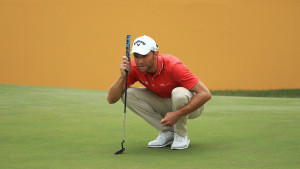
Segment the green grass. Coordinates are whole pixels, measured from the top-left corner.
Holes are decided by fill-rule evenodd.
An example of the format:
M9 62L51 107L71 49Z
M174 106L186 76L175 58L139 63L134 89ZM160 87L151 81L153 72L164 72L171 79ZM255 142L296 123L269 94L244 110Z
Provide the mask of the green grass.
M165 148L153 149L147 148L147 142L157 137L157 132L136 115L128 110L126 122L126 140L125 145L126 151L121 155L114 155L114 152L121 148L120 144L123 132L123 104L119 102L113 105L106 104L107 91L55 88L7 85L0 85L0 168L7 169L21 168L32 169L48 169L58 168L63 169L124 168L135 169L170 168L221 169L246 168L293 169L300 168L300 131L300 98L271 98L215 96L206 106L205 112L198 119L190 120L188 125L191 142L189 149L176 151Z
M277 90L214 90L210 92L214 95L223 96L238 96L257 97L272 97L291 98L300 98L300 89L281 89Z

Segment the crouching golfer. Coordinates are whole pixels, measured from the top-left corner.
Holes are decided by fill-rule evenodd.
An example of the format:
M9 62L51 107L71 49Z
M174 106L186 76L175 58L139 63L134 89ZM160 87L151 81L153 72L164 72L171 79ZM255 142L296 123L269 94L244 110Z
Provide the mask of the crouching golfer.
M135 59L129 62L126 56L124 56L120 66L121 74L115 83L110 87L107 99L110 104L117 102L122 97L123 101L124 95L126 74L125 70L129 70L128 81L128 87L138 81L145 86L145 88L131 87L127 89L127 107L141 117L159 131L159 135L155 140L148 142L148 147L156 148L157 147L164 147L172 144L170 149L183 149L188 148L190 141L187 134L187 119L193 119L198 117L202 112L204 108L204 104L212 97L207 87L194 75L186 67L179 59L174 56L170 55L159 54L158 47L155 41L151 38L147 36L143 36L136 38L133 44L131 54L133 53Z

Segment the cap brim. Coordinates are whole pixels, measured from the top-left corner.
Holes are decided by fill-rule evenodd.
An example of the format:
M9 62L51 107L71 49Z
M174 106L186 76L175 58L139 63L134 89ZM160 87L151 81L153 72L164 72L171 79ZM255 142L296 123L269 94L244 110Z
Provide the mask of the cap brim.
M149 53L151 50L142 49L138 48L134 49L133 49L130 54L135 53L137 53L141 55L145 55Z

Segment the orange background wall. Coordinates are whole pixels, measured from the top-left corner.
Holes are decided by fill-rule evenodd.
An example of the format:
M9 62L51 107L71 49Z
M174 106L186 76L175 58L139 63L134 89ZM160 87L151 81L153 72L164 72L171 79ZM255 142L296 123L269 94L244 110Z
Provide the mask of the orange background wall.
M267 89L300 88L300 1L296 0L118 0L114 1L94 0L0 0L0 84L18 84L107 90L119 75L119 65L125 52L125 42L126 34L131 34L133 39L144 34L151 36L156 40L160 48L160 53L173 54L182 60L194 74L198 76L210 89Z

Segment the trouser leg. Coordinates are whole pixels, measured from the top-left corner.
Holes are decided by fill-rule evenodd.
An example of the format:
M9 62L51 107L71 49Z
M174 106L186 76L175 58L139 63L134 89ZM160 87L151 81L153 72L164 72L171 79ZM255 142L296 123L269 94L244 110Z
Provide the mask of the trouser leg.
M173 111L175 111L183 107L189 103L195 94L191 92L187 89L183 87L178 87L172 90L172 105ZM181 117L177 122L174 127L175 132L183 136L186 136L187 134L187 119L192 119L196 118L200 116L204 109L204 105L188 115Z
M161 121L167 112L172 112L172 102L170 98L161 98L151 91L145 88L137 88L133 87L135 88L128 88L127 93L127 107L141 117L151 125L155 128L160 131L166 131L171 129L171 127L162 126ZM124 102L124 95L123 93L122 99Z

